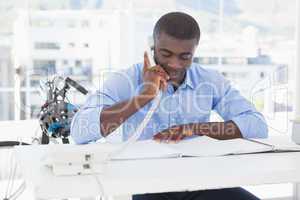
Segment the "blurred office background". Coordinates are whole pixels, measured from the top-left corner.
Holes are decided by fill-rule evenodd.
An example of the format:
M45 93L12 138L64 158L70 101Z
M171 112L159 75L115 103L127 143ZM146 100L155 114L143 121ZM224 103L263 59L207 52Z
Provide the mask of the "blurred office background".
M56 74L70 77L82 84L90 91L96 90L101 84L107 71L126 68L137 62L142 62L144 50L148 47L148 38L151 37L154 24L161 15L170 11L184 11L195 17L199 24L202 32L200 43L194 58L194 62L200 63L203 67L215 69L221 72L247 98L264 114L267 120L271 134L287 134L289 130L289 121L293 116L295 60L296 42L296 0L280 1L276 0L126 0L11 0L0 0L0 139L10 137L15 134L32 137L32 133L38 134L39 128L37 120L41 105L46 99L40 91L40 82ZM77 105L81 105L86 97L72 89L69 99ZM277 194L279 190L275 189L269 195L284 195L291 192L291 185L285 185L282 193ZM212 119L218 119L218 115L213 115Z
M9 1L0 0L0 7L0 106L1 110L0 120L20 120L37 118L41 104L44 100L43 96L39 91L39 83L54 74L72 77L90 90L96 90L100 83L101 71L125 68L142 61L144 51L147 47L147 42L152 33L154 23L164 13L177 10L187 12L196 18L200 25L202 33L200 44L195 54L194 62L200 63L203 67L217 69L226 77L232 81L233 85L237 88L264 113L269 120L282 117L286 122L289 112L292 112L295 53L296 46L295 42L296 0L281 1L275 0L254 1L244 0L196 0L192 1L182 0L151 1L143 0L65 0L53 1L35 0L19 1L15 0ZM73 103L82 104L85 97L75 92L72 97ZM282 132L286 131L287 127L272 127Z

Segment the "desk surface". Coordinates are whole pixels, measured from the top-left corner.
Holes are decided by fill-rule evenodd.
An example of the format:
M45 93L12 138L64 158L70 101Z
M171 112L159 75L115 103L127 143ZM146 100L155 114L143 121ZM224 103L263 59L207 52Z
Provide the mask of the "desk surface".
M138 160L124 161L115 161L108 164L106 173L98 175L107 196L114 196L131 194L154 193L158 192L196 190L231 187L247 185L256 185L273 183L296 182L300 182L300 152L295 153L271 153L216 157L196 157L169 159ZM37 198L47 198L88 197L100 195L100 190L95 177L90 175L55 177L50 169L44 166L41 161L44 158L47 148L55 148L55 145L42 146L20 146L15 149L24 177L32 188Z

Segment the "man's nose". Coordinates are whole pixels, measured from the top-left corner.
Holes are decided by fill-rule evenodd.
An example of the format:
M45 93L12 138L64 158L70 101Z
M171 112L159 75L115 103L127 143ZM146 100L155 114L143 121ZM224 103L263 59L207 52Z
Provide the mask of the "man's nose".
M179 59L175 56L174 56L171 58L170 59L168 63L168 67L175 69L177 69L181 68L180 65L181 67Z

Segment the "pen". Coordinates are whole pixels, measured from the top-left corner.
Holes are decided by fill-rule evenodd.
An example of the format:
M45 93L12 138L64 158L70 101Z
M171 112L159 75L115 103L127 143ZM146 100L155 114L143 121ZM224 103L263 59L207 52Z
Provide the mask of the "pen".
M272 145L259 141L251 139L245 138L243 139L256 143L264 145L271 147L272 147L273 150L274 146L275 145Z

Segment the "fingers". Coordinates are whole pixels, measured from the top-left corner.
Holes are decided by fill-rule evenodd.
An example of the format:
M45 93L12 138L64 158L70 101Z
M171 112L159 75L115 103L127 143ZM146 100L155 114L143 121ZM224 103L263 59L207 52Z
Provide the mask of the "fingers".
M169 133L160 133L156 134L153 138L155 141L160 142L166 142L167 143L171 137L171 134Z
M162 132L157 134L153 137L154 140L158 142L171 143L177 143L186 137L185 135L179 133L175 133L171 131L164 131L166 132Z
M170 78L166 71L160 66L159 65L153 66L151 66L151 65L147 51L145 51L144 54L144 64L143 71L146 72L148 70L158 73L163 76L166 80L169 80Z
M160 89L164 90L164 92L167 88L169 77L167 73L158 65L159 66L151 67L150 71L151 69L151 72L156 74L157 75L161 77L160 82Z
M179 136L175 139L175 143L177 143L184 139L186 136L182 134L178 135Z
M166 80L169 80L170 78L166 71L160 66L158 65L154 66L151 67L146 69L146 71L149 71L157 74L161 76Z
M167 81L169 80L169 77L167 73L159 66L155 66L151 67L147 69L146 70L144 66L144 70L149 73L153 75L151 76L158 76L160 77L159 82L160 82L159 86L159 90L160 89L164 91L167 89L167 85L168 85Z
M145 73L151 66L150 61L148 55L148 54L145 50L144 55L144 61L143 72Z
M179 134L172 134L169 133L165 134L155 135L157 136L153 138L154 140L161 143L161 142L168 143L177 143L186 137L185 135Z
M147 52L144 52L144 57L143 76L143 80L145 83L149 83L149 85L151 86L147 87L148 92L147 93L155 94L156 95L158 90L161 90L166 91L167 89L168 83L167 83L170 78L168 74L166 72L162 67L158 65L154 66L151 66L149 58ZM154 89L153 87L154 85Z
M155 135L154 134L153 139L158 142L164 141L163 140L163 139L165 135L166 134L160 133L159 133Z
M168 90L167 89L167 81L165 79L161 79L160 89L164 91Z
M156 66L158 72L163 75L164 79L169 80L170 78L167 72L159 65Z

